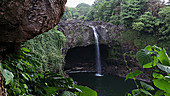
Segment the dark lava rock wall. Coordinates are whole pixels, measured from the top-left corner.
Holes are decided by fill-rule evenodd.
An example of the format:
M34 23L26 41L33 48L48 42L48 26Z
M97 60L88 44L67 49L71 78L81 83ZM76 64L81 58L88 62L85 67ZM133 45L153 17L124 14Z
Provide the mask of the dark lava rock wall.
M66 63L64 67L66 71L67 70L75 70L75 71L77 70L82 71L80 70L85 71L83 70L90 71L95 71L96 69L96 50L95 46L96 47L94 43L93 45L91 45L84 47L76 47L68 50L68 51L65 58L65 63ZM102 65L102 67L107 67L106 63L108 54L109 47L106 45L102 45L104 44L100 45L100 53Z
M10 53L16 50L20 47L20 43L29 39L33 38L38 35L42 33L47 31L52 28L57 24L64 13L65 5L65 4L67 0L0 0L0 54L6 52Z
M103 74L109 74L121 76L125 76L129 73L127 68L127 64L131 69L138 69L140 68L136 61L135 54L137 49L133 44L129 44L121 42L121 34L122 32L126 32L126 30L124 30L123 26L116 26L110 23L103 22L97 21L90 22L77 20L71 20L67 21L61 21L58 25L58 29L65 34L67 41L65 47L63 48L63 52L66 56L65 61L66 62L64 68L69 71L71 70L86 71L95 71L96 67L95 58L95 41L93 33L93 28L92 30L91 26L95 26L96 30L99 35L99 41L101 49L102 69ZM101 44L102 45L108 46L102 48ZM106 54L102 54L102 50L104 53Z
M66 45L64 50L65 52L66 53L68 49L69 49L80 46L84 46L84 47L92 44L96 44L95 43L93 32L93 28L92 30L91 26L95 26L96 30L99 35L99 40L100 44L104 44L110 46L111 46L116 42L119 37L120 34L123 29L123 26L116 26L110 23L103 22L97 21L89 22L77 20L71 20L69 21L61 21L58 25L58 29L62 32L63 32L66 37L67 40Z

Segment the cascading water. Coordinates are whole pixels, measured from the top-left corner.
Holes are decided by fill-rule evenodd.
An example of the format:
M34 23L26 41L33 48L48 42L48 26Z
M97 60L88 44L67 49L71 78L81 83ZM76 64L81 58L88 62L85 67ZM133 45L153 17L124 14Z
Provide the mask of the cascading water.
M96 44L96 65L97 71L96 76L104 76L100 73L102 73L101 70L101 66L100 53L99 44L98 39L98 35L94 26L91 26L93 30Z

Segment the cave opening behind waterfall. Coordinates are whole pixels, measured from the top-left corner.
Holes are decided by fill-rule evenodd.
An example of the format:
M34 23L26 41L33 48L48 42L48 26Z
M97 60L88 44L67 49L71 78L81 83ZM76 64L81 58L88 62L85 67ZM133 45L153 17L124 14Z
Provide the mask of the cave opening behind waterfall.
M87 71L96 72L96 51L95 44L92 44L94 45L90 45L85 47L76 47L68 50L65 58L65 64L64 69L67 71ZM101 63L102 67L105 66L105 62L107 58L108 54L109 46L105 45L101 44L103 45L100 45L100 49Z

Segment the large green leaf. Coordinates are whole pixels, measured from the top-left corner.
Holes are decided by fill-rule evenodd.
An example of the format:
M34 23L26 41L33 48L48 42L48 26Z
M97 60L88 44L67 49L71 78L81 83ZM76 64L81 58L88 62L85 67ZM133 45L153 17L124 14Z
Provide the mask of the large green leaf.
M4 70L1 62L0 65L0 71L2 72L3 78L4 76L6 83L5 81L5 85L6 85L13 81L14 76L13 73L5 69Z
M154 46L151 47L155 50L154 51L158 52L162 50L163 49L159 47L154 45Z
M55 95L56 91L63 89L65 88L57 87L43 87L43 88L46 92L47 93L43 96L51 96L52 94Z
M160 79L164 79L165 78L162 74L156 73L155 72L151 75L155 78Z
M127 75L125 80L129 79L133 79L134 77L139 75L143 73L139 70L135 70L134 72L130 73Z
M24 78L28 81L29 81L29 78L23 73L21 73Z
M12 89L14 90L16 96L20 95L21 91L21 89L17 88Z
M165 49L163 48L164 49L158 52L159 54L158 58L163 65L165 65L170 66L170 63L169 58L167 54Z
M149 92L143 89L141 89L141 93L142 91L145 95L146 93L146 96L149 96L147 95L151 96L153 95Z
M163 65L159 63L157 63L158 68L162 70L163 71L168 72L166 73L170 73L170 67L168 66Z
M97 92L87 87L83 86L76 85L74 86L82 91L80 94L80 96L97 96Z
M168 93L170 93L170 82L166 80L160 79L154 79L153 82L156 87Z
M141 81L140 82L140 83L143 89L148 90L154 90L154 88L150 85Z
M152 60L153 61L150 55L150 52L147 50L143 49L139 51L138 51L136 55L136 57L142 67L143 67L143 66L148 64L148 65L152 65ZM151 66L151 67L152 67L153 66ZM150 63L151 63L151 64L150 64Z
M13 73L5 69L4 70L2 73L4 77L6 82L5 85L6 85L12 82L13 81L13 77L14 77Z
M153 46L149 45L145 47L145 50L152 51L152 47Z
M60 95L63 96L77 96L77 95L69 91L65 91Z
M147 64L143 65L143 68L151 68L157 65L155 64L158 62L158 58L155 56L152 58L155 59L151 62Z
M136 89L132 90L132 92L133 96L137 96L142 93L140 91L139 89Z
M23 68L21 64L19 63L18 62L17 66L19 69L23 71Z
M163 95L167 96L170 96L170 93L166 93Z
M29 49L25 48L20 48L24 51L27 52L31 52Z

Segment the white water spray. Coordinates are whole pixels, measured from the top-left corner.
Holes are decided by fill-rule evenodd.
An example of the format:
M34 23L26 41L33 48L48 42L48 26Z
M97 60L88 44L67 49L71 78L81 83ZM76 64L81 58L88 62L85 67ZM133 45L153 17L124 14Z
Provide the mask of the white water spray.
M101 65L100 52L98 39L98 35L94 26L91 26L93 30L96 44L96 65L97 71L96 76L103 76L101 70Z

